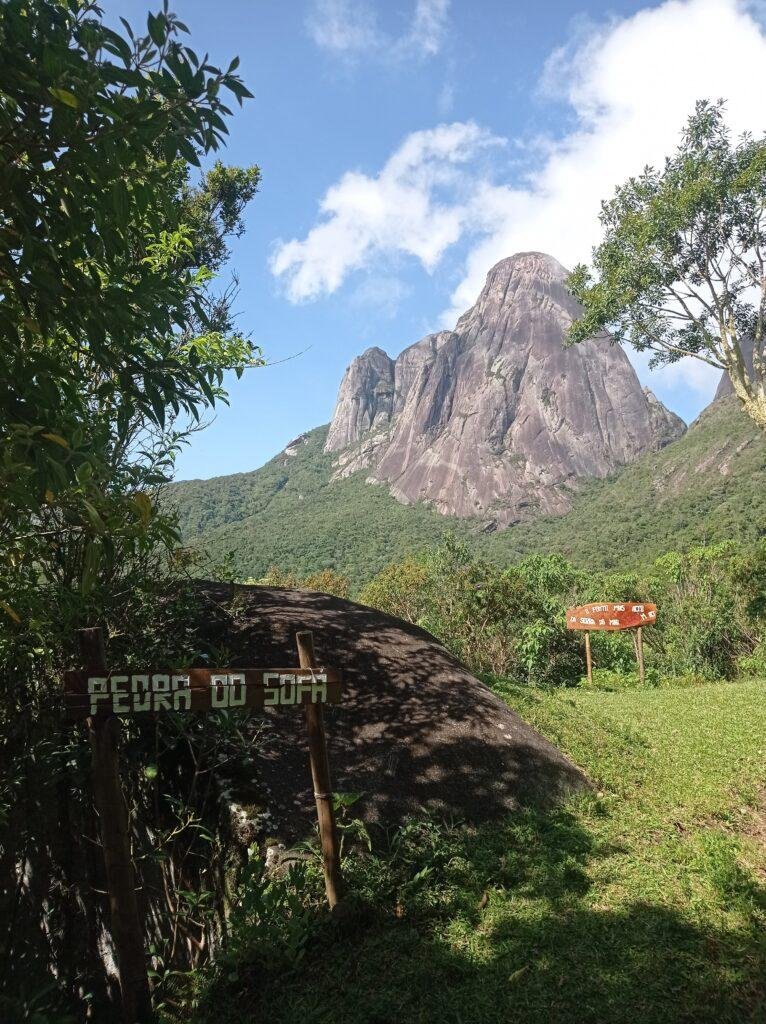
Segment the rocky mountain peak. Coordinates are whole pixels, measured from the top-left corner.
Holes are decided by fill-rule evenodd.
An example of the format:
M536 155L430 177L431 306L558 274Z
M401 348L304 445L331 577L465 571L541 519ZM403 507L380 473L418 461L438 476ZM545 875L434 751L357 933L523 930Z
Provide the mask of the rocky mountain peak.
M529 251L517 253L498 262L488 271L483 288L477 301L481 303L501 291L505 293L505 297L512 299L515 293L526 292L545 294L554 289L558 297L568 297L565 287L568 272L558 260L546 253Z
M514 306L518 311L541 307L558 308L569 321L577 315L578 305L566 286L567 271L553 256L538 252L522 252L502 260L493 266L488 273L484 286L476 302L458 321L455 331L463 330L472 320L501 316L504 310Z
M643 390L624 351L603 338L564 348L565 331L580 308L565 286L567 271L553 256L537 252L523 252L498 262L490 271L476 303L458 320L454 330L428 335L393 359L376 347L354 360L344 375L325 449L337 453L336 472L341 476L366 468L371 482L388 483L393 495L403 502L430 501L443 513L481 517L500 528L539 513L559 514L569 509L572 491L584 477L603 477L649 450L659 448L682 433L685 425L650 393Z

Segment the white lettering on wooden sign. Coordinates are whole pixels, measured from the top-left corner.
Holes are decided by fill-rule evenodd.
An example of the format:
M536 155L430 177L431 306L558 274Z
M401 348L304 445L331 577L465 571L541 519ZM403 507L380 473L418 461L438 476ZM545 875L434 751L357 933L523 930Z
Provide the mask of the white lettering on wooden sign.
M115 714L128 714L134 712L169 710L191 710L190 680L188 675L171 675L158 673L151 676L143 674L128 675L114 675L110 677L89 677L87 681L87 691L90 698L90 715L95 715L104 702Z

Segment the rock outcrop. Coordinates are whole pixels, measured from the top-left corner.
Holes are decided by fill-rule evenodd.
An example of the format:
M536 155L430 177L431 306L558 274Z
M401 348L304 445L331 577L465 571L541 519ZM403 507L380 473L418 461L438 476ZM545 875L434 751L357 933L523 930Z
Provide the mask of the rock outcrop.
M276 665L295 662L295 631L308 628L315 635L318 663L338 668L343 674L343 702L325 707L334 782L339 791L362 794L353 814L371 824L391 827L425 811L474 823L500 817L526 806L548 806L575 790L585 790L590 784L577 767L462 665L427 631L364 605L316 592L199 581L194 584L207 642L218 649L225 646L233 667L253 663ZM235 830L247 845L254 840L249 832L289 841L313 834L316 811L306 757L304 716L286 711L273 715L271 708L250 723L257 735L257 755L250 770L237 770ZM270 857L275 868L283 858L278 849ZM226 810L232 815L230 795Z
M336 472L340 477L366 468L370 482L386 483L401 502L428 501L444 514L480 517L501 528L538 514L563 514L570 506L572 492L584 478L605 476L650 450L657 450L683 434L685 424L642 387L624 351L605 336L565 349L565 332L580 308L565 286L566 270L551 256L534 252L517 254L493 266L476 304L459 319L454 330L431 334L403 351L394 361L379 348L372 348L353 361L343 378L325 449L337 453Z
M718 401L719 399L735 394L728 373L724 371L721 376L713 401ZM749 373L753 373L754 345L752 339L745 339L742 343L742 350L744 361Z

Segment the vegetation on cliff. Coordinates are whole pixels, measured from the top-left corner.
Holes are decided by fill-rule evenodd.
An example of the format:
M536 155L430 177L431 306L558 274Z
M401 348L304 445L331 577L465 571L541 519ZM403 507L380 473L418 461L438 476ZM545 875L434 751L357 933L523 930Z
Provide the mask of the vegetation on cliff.
M651 453L606 480L589 482L574 496L572 509L566 516L541 518L487 535L482 522L441 516L425 504L403 505L393 499L384 486L367 483L364 471L344 479L333 479L333 455L324 452L325 426L303 436L258 471L175 484L165 490L165 500L178 511L180 532L188 544L206 553L214 564L228 563L232 576L260 578L273 566L304 576L330 567L348 576L356 590L388 564L412 552L438 543L449 532L500 565L534 553L561 554L579 566L636 568L668 551L727 540L754 542L766 532L766 449L759 431L729 397L709 407L682 438L657 453Z

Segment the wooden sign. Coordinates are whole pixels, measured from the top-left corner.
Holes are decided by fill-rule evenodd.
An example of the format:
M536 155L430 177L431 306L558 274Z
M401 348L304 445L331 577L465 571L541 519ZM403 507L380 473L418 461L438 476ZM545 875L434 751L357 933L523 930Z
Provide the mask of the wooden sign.
M627 602L617 603L601 602L567 609L566 616L567 629L584 631L587 673L588 679L592 685L593 680L590 631L615 631L635 629L634 644L641 683L645 683L645 673L642 630L644 625L655 624L657 615L657 608L653 603Z
M65 673L65 705L68 718L73 719L110 714L121 716L164 711L199 711L208 712L227 709L283 707L309 704L340 703L341 673L331 669L274 668L216 669L188 669L125 671L114 670L102 673L72 671Z
M656 623L657 610L655 604L623 602L625 603L609 603L589 604L568 609L566 613L566 624L568 629L589 631L596 630L617 631L642 627Z
M91 742L93 788L102 840L112 934L116 951L124 1024L151 1024L154 1020L144 944L144 930L136 897L136 875L131 857L130 822L119 773L119 748L122 716L161 711L212 711L223 709L305 706L310 766L317 811L327 898L331 909L336 909L343 892L339 838L336 827L322 704L340 702L341 680L339 671L318 667L311 631L296 633L299 668L204 669L121 671L107 669L104 635L99 627L79 630L80 649L85 670L66 672L64 699L69 719L86 719Z

